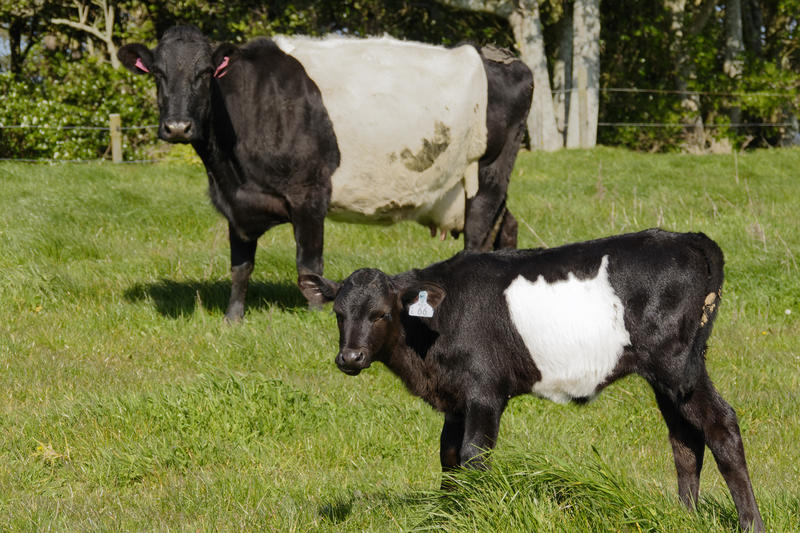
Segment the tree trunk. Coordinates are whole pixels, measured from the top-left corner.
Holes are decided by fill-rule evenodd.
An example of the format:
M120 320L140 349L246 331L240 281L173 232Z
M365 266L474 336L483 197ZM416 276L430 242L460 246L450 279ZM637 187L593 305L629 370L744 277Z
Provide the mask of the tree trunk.
M725 11L725 29L726 33L725 46L725 52L723 66L723 72L730 78L735 81L740 80L742 75L744 62L743 58L744 50L741 3L741 0L727 0ZM732 124L737 124L741 123L741 106L735 105L731 107L729 115Z
M671 16L671 31L673 39L670 47L675 69L676 83L676 89L682 92L680 104L683 110L684 122L691 125L688 128L688 144L703 148L705 144L703 122L700 112L699 95L686 93L689 86L689 81L696 77L692 62L687 51L685 40L685 14L686 0L665 0L665 4Z
M557 32L560 37L555 61L553 65L553 96L557 127L562 138L562 142L566 145L567 122L570 103L570 94L572 75L572 46L573 32L572 11L570 5L565 5L564 17L557 24Z
M532 107L528 120L528 129L532 149L541 149L547 151L553 151L562 147L563 143L556 124L554 109L546 57L544 47L544 38L539 13L537 0L526 1L522 0L509 17L509 21L513 30L523 60L532 70L534 82L534 89Z
M599 0L576 0L574 4L573 19L573 49L572 90L569 109L569 119L567 133L567 148L577 147L590 148L596 146L599 109L599 76L600 72L599 53L600 20Z
M741 18L743 25L743 35L746 48L748 51L757 57L761 57L762 53L762 47L761 36L763 24L763 19L761 7L758 0L745 0L742 6L742 14Z
M15 19L10 25L8 32L9 37L10 59L10 71L14 77L20 76L22 69L22 60L21 47L22 27L23 23L19 19Z

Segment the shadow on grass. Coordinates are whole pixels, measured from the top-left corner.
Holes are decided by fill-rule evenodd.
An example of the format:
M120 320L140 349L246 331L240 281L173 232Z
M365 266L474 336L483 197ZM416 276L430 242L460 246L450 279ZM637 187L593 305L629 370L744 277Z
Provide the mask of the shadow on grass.
M366 494L356 489L352 494L334 496L327 500L323 500L317 507L318 514L323 521L335 525L342 525L352 518L362 516L365 510L384 509L397 511L401 515L400 509L405 509L419 505L425 501L425 497L420 495L424 493L427 497L427 492L420 493L416 492L405 494L396 494L389 492L378 492Z
M157 311L164 316L176 318L194 313L199 306L211 312L224 314L227 308L231 287L231 281L178 281L162 279L156 282L135 284L124 292L124 297L131 302L138 302L149 299L153 301ZM295 284L288 282L251 282L247 291L246 310L265 309L274 305L285 310L306 308L307 303Z

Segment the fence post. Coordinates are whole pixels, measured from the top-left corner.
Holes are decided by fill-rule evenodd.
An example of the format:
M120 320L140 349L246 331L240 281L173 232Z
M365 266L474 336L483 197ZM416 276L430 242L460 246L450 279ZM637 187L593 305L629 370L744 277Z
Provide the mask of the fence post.
M111 144L112 160L114 163L118 163L122 162L122 147L121 124L121 119L120 114L116 113L109 114L109 124L111 140Z

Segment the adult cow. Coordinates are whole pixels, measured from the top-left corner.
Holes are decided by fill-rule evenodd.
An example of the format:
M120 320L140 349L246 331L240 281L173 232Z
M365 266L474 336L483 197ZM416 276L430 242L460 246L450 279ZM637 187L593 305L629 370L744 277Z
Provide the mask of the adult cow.
M119 59L131 72L152 74L156 82L160 115L159 136L168 142L191 143L206 166L212 203L229 221L232 285L226 320L242 318L246 291L253 268L258 237L271 227L288 222L292 224L297 247L296 260L298 274L322 274L323 229L325 215L348 221L387 223L409 218L436 230L464 233L466 250L516 247L516 221L505 205L509 178L521 140L532 94L532 75L523 63L494 48L480 50L467 45L451 49L389 39L297 38L256 39L241 47L225 43L215 48L196 27L178 26L167 30L153 50L141 44L128 44L119 49Z

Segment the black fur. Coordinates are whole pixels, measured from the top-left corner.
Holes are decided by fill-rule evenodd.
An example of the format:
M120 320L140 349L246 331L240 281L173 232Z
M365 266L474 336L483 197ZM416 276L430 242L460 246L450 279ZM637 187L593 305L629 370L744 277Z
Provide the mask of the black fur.
M485 468L485 461L480 451L493 448L498 433L500 418L510 398L529 392L542 377L510 317L504 291L520 274L533 282L541 275L549 282L567 279L569 272L582 279L595 278L604 256L608 257L608 281L624 306L624 322L631 339L615 369L597 391L625 375L638 374L650 383L668 427L678 475L679 496L690 507L696 506L704 448L708 445L732 494L743 529L765 530L752 490L735 413L714 388L705 367L706 344L718 308L723 278L723 252L704 234L676 234L655 229L549 249L499 251L492 253L463 252L446 261L391 277L373 268L356 271L340 285L315 275L303 276L300 283L333 299L341 336L336 362L343 371L355 375L375 361L382 361L404 382L409 391L445 414L440 454L443 471L462 466ZM409 317L407 309L422 288L429 293L428 301L436 309L432 318Z
M243 316L246 291L254 264L257 239L273 225L292 223L297 247L296 260L298 275L323 273L323 230L331 193L331 178L341 159L334 130L318 89L297 60L281 51L273 41L261 37L240 48L227 42L213 49L207 38L195 27L179 26L166 31L153 51L139 44L123 45L117 54L124 65L135 73L144 72L135 64L139 58L156 80L160 115L159 136L168 142L190 142L206 165L212 204L228 219L231 251L232 290L225 319L238 320ZM479 192L467 205L465 228L465 249L481 250L516 246L516 222L505 206L508 183L519 146L532 95L532 75L521 61L497 62L482 55L489 82L487 151L479 163ZM311 306L322 303L313 292L305 294Z

